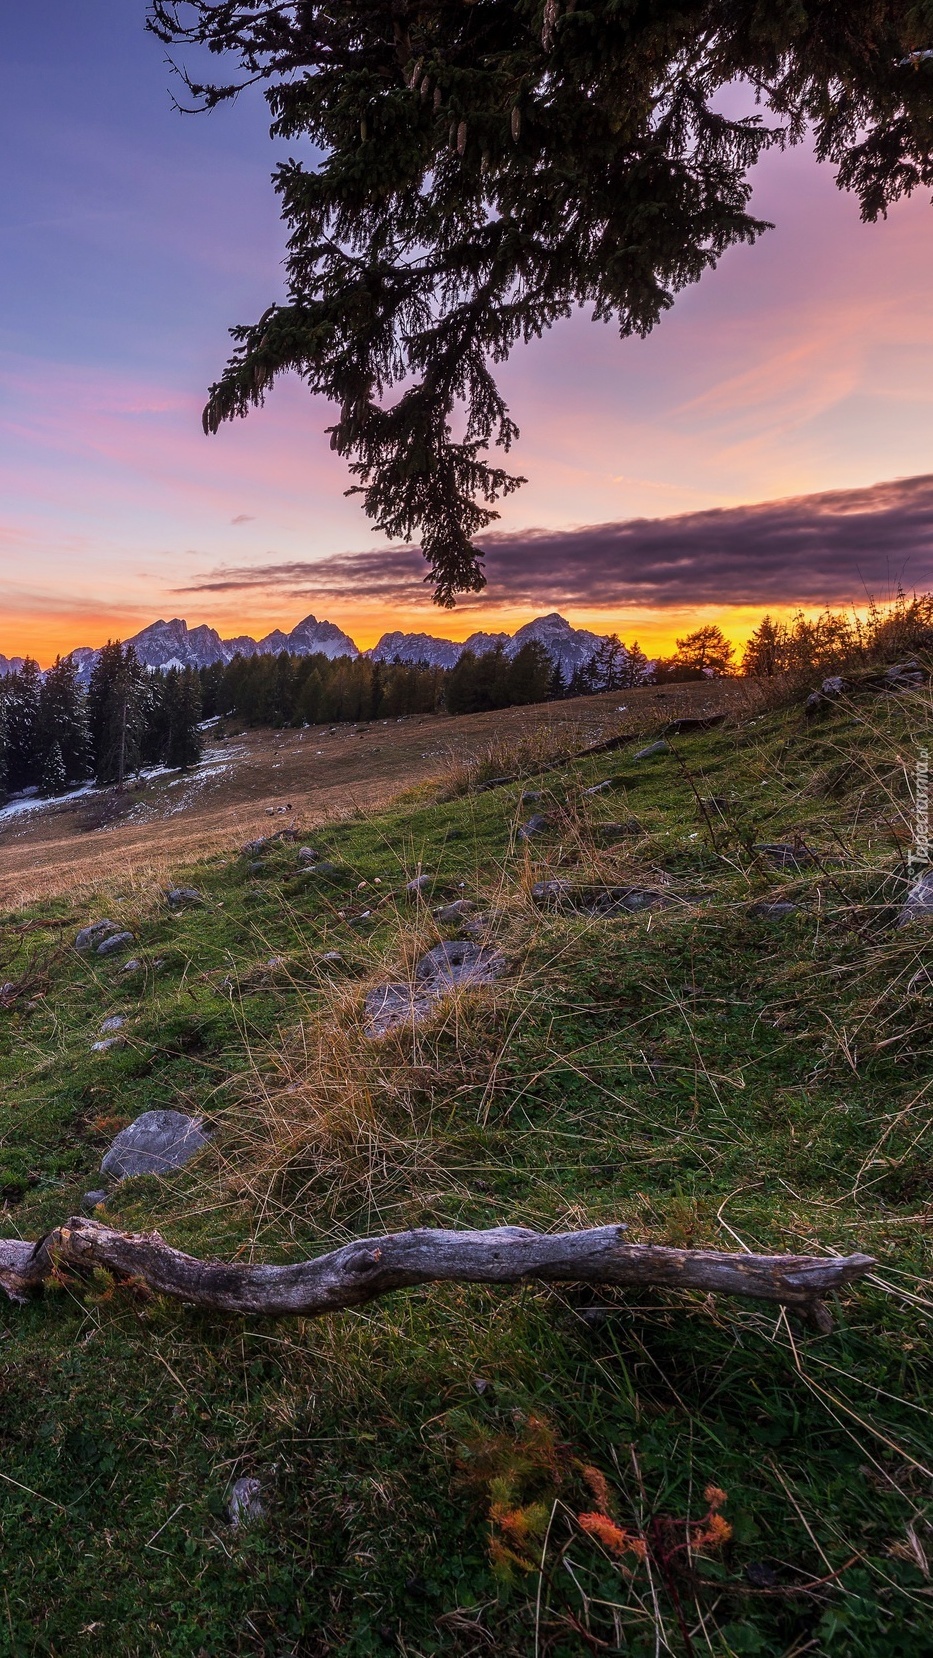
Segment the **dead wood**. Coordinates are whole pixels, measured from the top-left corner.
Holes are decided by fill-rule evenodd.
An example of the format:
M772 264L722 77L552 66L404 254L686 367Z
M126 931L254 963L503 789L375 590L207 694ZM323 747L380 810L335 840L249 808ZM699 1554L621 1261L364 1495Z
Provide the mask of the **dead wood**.
M322 1256L286 1265L256 1265L204 1261L172 1249L157 1232L139 1235L121 1232L89 1218L74 1217L38 1241L0 1240L0 1285L11 1299L21 1300L69 1270L79 1273L102 1267L121 1279L131 1279L153 1291L209 1310L270 1316L315 1315L357 1306L399 1288L435 1282L517 1283L527 1281L669 1288L744 1296L799 1308L822 1328L829 1327L823 1297L864 1276L876 1263L861 1253L845 1257L763 1256L625 1243L625 1225L611 1225L580 1232L548 1235L513 1226L480 1231L416 1230L352 1242Z

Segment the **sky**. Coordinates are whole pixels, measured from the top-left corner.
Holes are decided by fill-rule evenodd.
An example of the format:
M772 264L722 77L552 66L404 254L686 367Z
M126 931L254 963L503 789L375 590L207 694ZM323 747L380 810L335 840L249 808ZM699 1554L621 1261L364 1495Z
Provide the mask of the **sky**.
M479 627L512 629L547 609L662 651L699 621L716 618L736 640L763 612L842 605L933 583L933 211L920 195L871 227L804 146L759 164L751 209L777 224L754 248L733 248L646 339L621 342L613 329L579 314L515 354L500 376L522 435L511 461L527 479L486 541L489 588L447 613L432 606L418 551L387 547L345 491L350 480L323 432L333 413L294 381L278 385L264 409L206 439L199 424L205 393L227 359L229 326L252 321L282 293L283 235L269 173L295 147L270 140L265 106L256 94L202 117L177 112L163 47L144 32L145 0L30 0L29 7L0 7L0 628L0 653L39 656L128 634L160 616L212 623L226 635L290 627L309 612L336 622L364 646L400 627L462 638Z

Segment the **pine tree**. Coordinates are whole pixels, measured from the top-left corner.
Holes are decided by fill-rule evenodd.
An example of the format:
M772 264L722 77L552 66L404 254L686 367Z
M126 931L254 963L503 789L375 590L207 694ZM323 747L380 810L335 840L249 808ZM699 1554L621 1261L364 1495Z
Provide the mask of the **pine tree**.
M177 689L165 760L169 766L186 770L198 764L202 753L202 744L199 726L202 707L200 681L196 670L188 667L178 676Z
M518 432L489 367L581 305L626 335L649 333L685 285L697 281L733 243L755 241L769 226L748 212L751 169L768 148L809 137L872 222L900 197L933 182L933 72L929 0L811 0L763 6L752 0L686 0L577 6L570 0L418 0L192 0L149 0L149 26L165 43L207 47L220 63L220 83L187 87L204 108L235 96L240 84L264 84L276 138L311 141L320 159L282 163L274 179L289 229L286 302L272 305L255 325L234 329L236 349L204 412L208 431L260 404L277 378L294 371L338 408L331 446L348 460L366 511L391 540L420 537L441 604L485 585L476 537L496 515L493 504L521 481L488 461L492 443L507 450ZM734 117L735 87L750 87L766 116Z
M85 695L78 678L78 669L71 655L63 658L59 656L42 681L39 699L39 729L38 742L43 768L53 746L58 745L66 780L83 781L87 775L89 759L89 735Z
M67 786L67 774L60 743L56 740L52 742L45 756L41 779L40 790L43 796L52 797L63 794Z
M116 782L120 785L138 768L141 761L150 702L146 671L131 646L124 647L118 642L108 642L102 649L92 671L88 694L88 718L93 750L93 761L98 783Z
M39 750L41 673L38 664L28 656L19 671L7 675L4 683L7 783L9 790L14 793L40 783L41 765Z

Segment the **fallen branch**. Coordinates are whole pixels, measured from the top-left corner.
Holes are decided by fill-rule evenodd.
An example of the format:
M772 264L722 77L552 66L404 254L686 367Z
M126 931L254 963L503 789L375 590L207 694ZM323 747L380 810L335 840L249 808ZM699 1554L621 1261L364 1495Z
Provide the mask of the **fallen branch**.
M417 1230L355 1241L325 1255L288 1265L250 1265L203 1261L174 1250L156 1233L136 1235L118 1231L89 1218L73 1217L36 1243L0 1239L0 1285L13 1300L20 1300L69 1269L83 1273L98 1267L145 1285L151 1291L211 1310L272 1316L315 1315L359 1305L398 1288L440 1281L495 1283L541 1282L663 1287L747 1296L801 1309L828 1328L822 1297L866 1275L876 1263L871 1257L757 1256L624 1243L624 1225L547 1236L514 1226L478 1231Z

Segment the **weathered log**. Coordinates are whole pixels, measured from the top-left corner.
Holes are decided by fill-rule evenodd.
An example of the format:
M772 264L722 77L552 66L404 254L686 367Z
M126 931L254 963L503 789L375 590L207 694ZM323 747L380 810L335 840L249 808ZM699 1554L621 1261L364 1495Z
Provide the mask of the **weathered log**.
M0 1239L0 1285L13 1300L22 1300L61 1272L103 1268L120 1278L138 1281L153 1291L206 1309L271 1316L315 1315L359 1305L399 1288L435 1282L515 1283L529 1281L673 1288L744 1296L802 1309L826 1328L822 1297L864 1276L876 1264L870 1256L826 1257L739 1254L626 1243L624 1224L550 1236L513 1226L480 1231L416 1230L352 1242L322 1256L287 1265L256 1265L203 1261L173 1249L156 1233L136 1235L118 1231L89 1218L73 1217L36 1243Z

